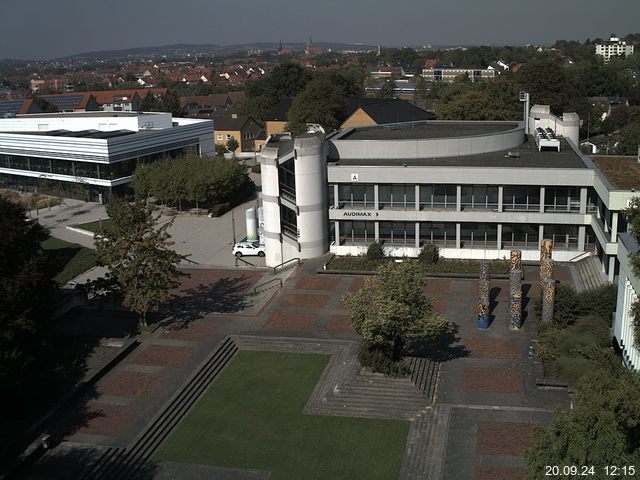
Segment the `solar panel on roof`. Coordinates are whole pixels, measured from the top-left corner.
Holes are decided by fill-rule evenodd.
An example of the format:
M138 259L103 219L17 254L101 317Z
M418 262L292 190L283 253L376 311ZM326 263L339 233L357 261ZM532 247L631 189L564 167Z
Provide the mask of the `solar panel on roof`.
M18 113L21 107L24 100L8 100L4 101L0 101L0 115L4 115L6 113Z

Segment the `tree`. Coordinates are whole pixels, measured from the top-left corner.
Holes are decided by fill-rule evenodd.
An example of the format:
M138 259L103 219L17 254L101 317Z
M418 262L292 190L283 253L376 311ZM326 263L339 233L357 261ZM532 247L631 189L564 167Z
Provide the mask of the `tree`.
M179 278L187 275L176 267L187 256L181 255L170 249L172 243L167 230L173 222L167 222L158 226L159 215L155 215L150 207L141 202L130 203L116 200L108 205L107 212L112 221L96 238L96 248L99 259L109 269L104 280L96 283L94 287L104 288L109 292L120 296L124 305L140 315L140 326L146 326L147 312L158 311L160 304L170 299L169 291L179 285Z
M240 146L238 141L232 136L227 140L226 145L226 147L229 152L235 152L239 147Z
M640 122L634 122L622 128L620 135L620 143L617 149L617 153L625 155L633 155L637 154L640 143Z
M578 385L578 391L575 401L575 406L572 410L557 412L551 424L536 431L533 446L524 453L528 464L528 479L544 478L547 465L593 465L598 473L595 478L605 478L600 476L605 466L616 465L638 465L640 461L640 400L637 394L640 389L640 376L637 372L629 371L620 365L620 360L609 349L593 351L591 365ZM637 471L629 476L636 478Z
M225 145L220 144L216 144L215 147L216 156L223 156L227 151L227 147L226 149Z
M5 401L22 398L21 389L44 362L44 349L47 327L50 321L55 285L40 244L48 237L47 231L36 222L28 221L23 208L0 197L0 264L0 394Z
M393 262L379 266L376 275L366 279L362 288L356 292L346 294L343 298L343 303L349 312L351 325L357 333L363 337L359 355L360 363L377 371L394 374L402 372L404 364L401 355L406 339L433 339L440 335L454 332L452 323L442 315L434 313L430 301L425 297L422 289L426 278L424 272L416 262L406 261L399 264Z
M395 79L390 78L385 80L376 96L379 98L395 98Z
M345 100L341 88L331 83L329 79L323 76L319 76L311 81L303 91L296 97L288 114L288 122L286 129L295 134L303 133L306 129L306 123L316 123L322 125L325 130L330 131L338 128L345 108Z

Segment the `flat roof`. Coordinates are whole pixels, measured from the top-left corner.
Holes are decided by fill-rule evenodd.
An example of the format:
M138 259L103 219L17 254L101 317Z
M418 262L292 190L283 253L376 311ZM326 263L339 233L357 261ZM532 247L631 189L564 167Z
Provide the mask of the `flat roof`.
M0 133L23 135L51 136L58 137L85 138L96 139L109 139L129 135L136 133L145 133L145 130L138 131L124 130L124 129L109 131L103 131L90 129L90 130L75 131L61 130L44 131L22 132L4 132L0 131Z
M469 155L434 158L400 159L386 159L382 158L366 159L330 158L328 162L336 162L340 165L355 166L442 166L479 167L524 168L588 168L582 159L571 147L565 139L561 139L561 151L551 150L538 151L535 141L532 136L527 135L527 140L517 148L487 153Z
M598 168L607 178L614 187L621 190L640 189L640 167L636 156L591 156L592 159Z
M431 139L476 136L507 132L517 128L521 125L516 122L484 122L474 121L464 122L428 120L427 121L390 124L367 127L357 127L338 137L335 141L346 140L386 140Z
M25 114L17 115L14 117L9 117L10 119L33 118L53 118L76 117L130 117L153 116L161 114L165 114L168 112L120 112L98 111L89 111L85 112L65 112L51 113Z

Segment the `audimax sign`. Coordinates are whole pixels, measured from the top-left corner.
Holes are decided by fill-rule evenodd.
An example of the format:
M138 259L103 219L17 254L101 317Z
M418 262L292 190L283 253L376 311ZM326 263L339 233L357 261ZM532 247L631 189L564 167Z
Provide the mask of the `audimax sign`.
M377 212L363 211L346 211L343 213L343 217L371 217L375 216L376 218L379 214Z

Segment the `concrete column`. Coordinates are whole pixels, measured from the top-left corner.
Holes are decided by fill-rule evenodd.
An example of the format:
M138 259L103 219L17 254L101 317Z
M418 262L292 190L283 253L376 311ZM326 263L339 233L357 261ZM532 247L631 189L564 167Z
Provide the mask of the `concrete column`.
M606 233L610 233L610 223L611 225L610 218L610 212L608 211L606 211L603 219L604 231Z
M538 249L540 249L542 244L542 241L544 237L544 227L545 226L541 225L539 227L539 242Z
M375 210L378 210L379 208L379 193L378 186L376 183L374 186L374 206ZM377 231L377 222L376 225L376 239L378 238Z
M504 188L503 186L499 186L498 189L498 212L502 212L503 210L503 204ZM500 229L501 227L502 226L497 227Z
M415 247L418 248L420 247L420 224L421 223L417 222L415 224Z
M584 187L580 189L580 202L579 213L583 215L587 213L586 211L587 209L587 189L588 188Z
M601 217L602 200L598 197L597 202L596 218L600 219Z
M456 249L460 249L461 247L461 225L460 223L456 223Z
M340 185L336 184L333 186L334 190L334 208L339 208L339 186Z
M335 220L334 225L335 245L338 246L340 245L340 222Z
M502 245L502 224L498 224L497 227L497 243L496 247L499 251L501 249Z
M415 186L415 210L418 211L420 210L420 187L417 183ZM417 234L416 237L417 239Z
M374 224L374 227L375 241L378 242L380 241L379 232L379 223L377 220ZM376 191L376 199L377 197L377 189ZM376 201L377 203L377 200Z
M586 228L585 226L579 226L578 233L578 249L579 251L583 251L585 250L585 246Z
M617 211L613 212L611 212L612 217L611 224L611 242L617 242L618 219L618 215L619 215Z
M545 197L545 188L546 187L542 186L540 188L540 213L544 213ZM540 238L542 238L542 234L541 233Z
M461 205L461 201L462 187L461 185L457 185L456 188L456 211L460 211L462 210ZM456 247L459 248L459 247L460 246Z
M617 256L613 255L609 257L608 280L609 282L613 283L614 279L615 269L615 265L616 257Z

